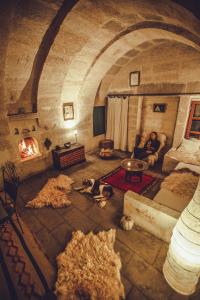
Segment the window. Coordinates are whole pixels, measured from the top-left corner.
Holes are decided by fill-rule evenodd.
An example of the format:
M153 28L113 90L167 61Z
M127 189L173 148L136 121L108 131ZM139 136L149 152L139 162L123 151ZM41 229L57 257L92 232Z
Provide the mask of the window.
M188 121L186 132L186 138L194 137L200 139L200 100L198 101L192 101L191 104L190 112L189 116Z
M93 136L97 136L103 134L105 134L105 106L97 106L93 108Z

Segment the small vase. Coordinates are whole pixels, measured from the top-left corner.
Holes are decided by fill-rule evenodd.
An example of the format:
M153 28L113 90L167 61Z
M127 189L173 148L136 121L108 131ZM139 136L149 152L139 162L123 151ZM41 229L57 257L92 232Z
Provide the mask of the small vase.
M120 224L123 229L127 231L132 229L134 224L134 221L131 216L123 216L121 219Z

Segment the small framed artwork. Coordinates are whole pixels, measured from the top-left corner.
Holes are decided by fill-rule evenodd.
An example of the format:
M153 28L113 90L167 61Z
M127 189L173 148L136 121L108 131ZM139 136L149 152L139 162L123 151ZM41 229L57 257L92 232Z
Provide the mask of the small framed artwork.
M135 72L131 72L129 75L129 85L132 86L139 86L140 84L140 71L133 71Z
M167 105L166 103L154 103L153 106L153 112L157 112L164 113L166 111Z
M73 102L69 102L67 103L63 103L63 116L65 121L68 120L70 120L74 119L74 109Z

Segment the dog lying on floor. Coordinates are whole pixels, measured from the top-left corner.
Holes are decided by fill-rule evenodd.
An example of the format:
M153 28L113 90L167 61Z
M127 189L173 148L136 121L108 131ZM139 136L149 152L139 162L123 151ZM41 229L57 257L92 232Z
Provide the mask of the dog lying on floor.
M113 189L111 185L104 183L103 184L100 180L90 179L84 179L82 182L82 186L77 188L74 188L74 190L79 191L82 193L87 193L92 195L94 200L98 202L98 205L102 208L106 205L107 201L113 194Z

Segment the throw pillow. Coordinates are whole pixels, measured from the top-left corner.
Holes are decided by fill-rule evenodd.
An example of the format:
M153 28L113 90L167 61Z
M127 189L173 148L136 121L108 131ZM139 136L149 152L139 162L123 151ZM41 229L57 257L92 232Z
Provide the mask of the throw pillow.
M177 151L180 152L197 153L200 151L200 140L194 139L186 139L184 138L181 143L182 144L178 147Z

